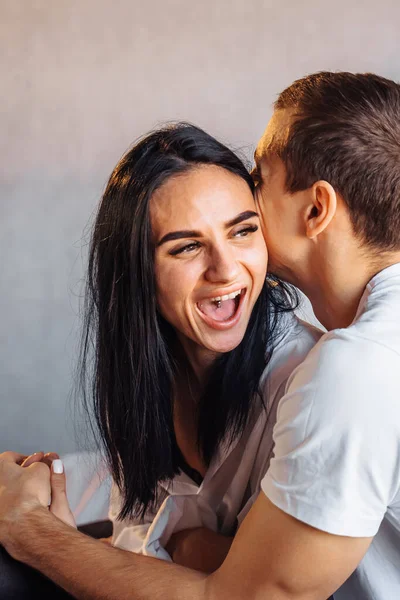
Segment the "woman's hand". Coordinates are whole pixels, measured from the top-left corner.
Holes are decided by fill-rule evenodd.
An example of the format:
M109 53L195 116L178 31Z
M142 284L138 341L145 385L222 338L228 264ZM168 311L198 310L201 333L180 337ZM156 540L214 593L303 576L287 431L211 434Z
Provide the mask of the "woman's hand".
M172 535L166 547L166 549L174 562L183 566L203 572L207 573L211 573L218 569L224 561L229 551L233 538L219 534L205 528L195 528L181 531Z
M69 506L66 494L66 480L62 461L59 458L59 454L51 452L45 454L42 452L38 452L27 457L21 464L25 468L36 462L40 462L44 463L49 467L51 474L50 478L51 488L51 503L49 507L49 511L65 523L75 528L77 528L73 514Z

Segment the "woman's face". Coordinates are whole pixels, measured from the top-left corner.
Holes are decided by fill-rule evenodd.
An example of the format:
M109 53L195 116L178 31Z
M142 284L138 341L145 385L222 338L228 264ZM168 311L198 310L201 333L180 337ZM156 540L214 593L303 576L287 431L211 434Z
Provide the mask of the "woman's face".
M243 338L255 303L260 293L265 279L267 266L267 253L252 193L247 183L239 177L222 168L214 166L201 166L189 172L170 178L153 196L150 203L151 224L155 246L155 267L158 305L160 313L175 329L186 351L204 349L216 353L228 352L237 346Z

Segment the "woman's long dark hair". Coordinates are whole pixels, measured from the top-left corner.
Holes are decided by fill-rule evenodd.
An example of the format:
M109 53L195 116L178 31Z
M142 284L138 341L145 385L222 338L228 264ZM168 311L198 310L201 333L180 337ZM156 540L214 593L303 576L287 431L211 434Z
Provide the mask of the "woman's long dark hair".
M253 192L253 180L243 163L231 150L197 127L183 122L161 128L140 140L120 161L112 173L99 207L91 239L85 307L85 319L81 350L81 381L85 410L94 417L94 430L103 446L114 480L120 489L123 501L119 517L142 516L157 500L157 482L171 480L183 464L174 434L172 392L174 365L171 354L171 342L174 336L173 329L157 311L153 248L149 214L149 202L154 192L170 177L189 171L199 165L217 165L244 179ZM280 312L292 309L295 299L279 281L275 286L266 282L253 310L244 338L237 348L223 355L216 361L198 409L198 445L203 458L208 465L222 440L231 442L243 432L257 397L259 380L270 357Z

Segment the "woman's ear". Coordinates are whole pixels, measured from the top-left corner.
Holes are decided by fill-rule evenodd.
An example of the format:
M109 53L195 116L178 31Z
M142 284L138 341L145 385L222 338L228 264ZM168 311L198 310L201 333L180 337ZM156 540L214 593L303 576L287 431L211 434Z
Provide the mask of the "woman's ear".
M332 220L337 210L337 195L332 185L325 181L321 180L316 182L311 188L311 201L307 215L306 230L306 234L309 239L314 239L325 230Z

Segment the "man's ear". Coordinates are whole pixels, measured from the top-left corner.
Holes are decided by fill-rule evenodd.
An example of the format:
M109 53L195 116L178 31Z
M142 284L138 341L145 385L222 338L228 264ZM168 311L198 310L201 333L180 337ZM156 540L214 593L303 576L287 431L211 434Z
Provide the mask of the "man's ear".
M309 239L313 239L323 232L333 219L337 209L337 195L332 185L325 181L321 180L314 183L310 190L311 192L311 202L307 213L306 230L306 234Z

